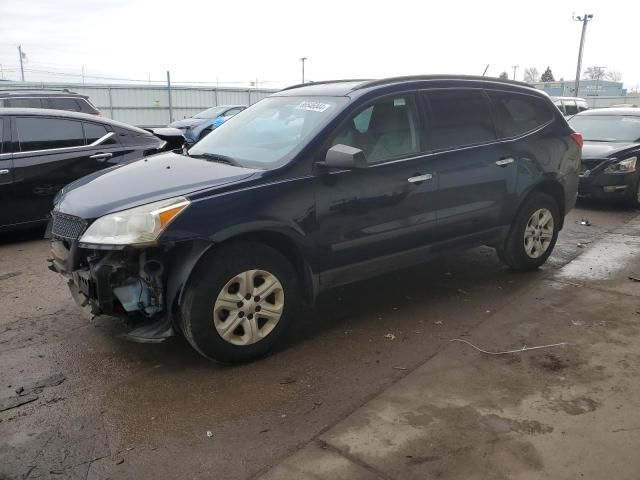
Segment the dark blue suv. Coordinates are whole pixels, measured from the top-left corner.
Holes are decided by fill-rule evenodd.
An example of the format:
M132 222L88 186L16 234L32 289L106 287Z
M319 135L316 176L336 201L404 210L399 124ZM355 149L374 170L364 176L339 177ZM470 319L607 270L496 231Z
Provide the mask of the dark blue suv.
M417 263L442 252L483 245L495 246L501 260L515 270L531 270L543 264L552 251L566 213L575 205L582 141L545 94L520 83L483 78L452 76L426 76L367 81L335 81L293 86L270 96L235 116L185 153L165 153L92 174L65 187L56 200L51 226L52 248L51 268L66 276L75 299L95 315L129 316L140 323L128 336L139 341L159 341L179 330L203 356L225 362L242 362L264 354L284 335L302 303L312 304L319 291Z

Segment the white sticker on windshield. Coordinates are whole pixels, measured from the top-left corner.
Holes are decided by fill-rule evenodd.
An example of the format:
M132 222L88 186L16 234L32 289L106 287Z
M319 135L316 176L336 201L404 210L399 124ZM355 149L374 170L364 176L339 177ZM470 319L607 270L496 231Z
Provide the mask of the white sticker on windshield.
M328 104L319 102L303 101L294 109L301 110L311 111L318 112L323 112L328 109L332 105Z

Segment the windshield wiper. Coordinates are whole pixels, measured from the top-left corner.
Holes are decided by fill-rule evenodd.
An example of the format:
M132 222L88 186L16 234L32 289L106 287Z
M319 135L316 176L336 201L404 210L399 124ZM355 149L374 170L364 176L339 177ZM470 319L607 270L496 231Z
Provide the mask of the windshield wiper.
M204 152L197 154L190 154L188 155L194 158L200 158L215 162L229 164L229 165L238 166L237 161L231 157L224 155Z

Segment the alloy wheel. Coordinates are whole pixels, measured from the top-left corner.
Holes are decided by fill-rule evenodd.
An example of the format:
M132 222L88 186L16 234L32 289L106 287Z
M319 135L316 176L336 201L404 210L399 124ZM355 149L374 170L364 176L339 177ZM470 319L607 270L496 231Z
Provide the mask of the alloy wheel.
M271 333L280 320L284 309L284 289L276 276L266 270L249 270L241 273L229 280L218 294L213 311L214 326L221 337L226 341L234 345L243 346L250 345L258 342Z
M528 221L524 231L524 248L527 255L531 258L539 258L547 251L553 239L554 233L554 222L552 213L547 208L542 208L535 211L531 216Z

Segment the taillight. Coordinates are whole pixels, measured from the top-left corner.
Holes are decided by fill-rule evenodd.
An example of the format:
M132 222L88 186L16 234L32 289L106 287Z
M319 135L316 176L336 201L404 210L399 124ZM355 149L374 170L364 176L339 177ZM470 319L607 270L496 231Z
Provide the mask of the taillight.
M583 136L579 133L575 132L571 134L571 138L577 143L580 150L582 150L584 141L583 138Z

